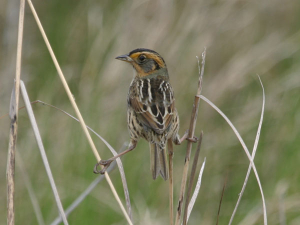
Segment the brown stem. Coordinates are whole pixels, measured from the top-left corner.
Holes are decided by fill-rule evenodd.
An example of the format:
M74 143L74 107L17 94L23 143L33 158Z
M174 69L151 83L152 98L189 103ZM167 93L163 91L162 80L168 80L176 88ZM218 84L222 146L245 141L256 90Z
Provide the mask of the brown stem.
M15 87L14 87L12 92L11 105L11 113L10 111L11 122L9 140L8 156L7 167L7 175L6 173L7 179L7 224L9 225L13 225L15 224L14 219L15 215L14 210L14 204L15 182L15 152L16 148L17 130L17 112L13 109L17 108L14 106L16 105L15 100Z
M202 54L202 61L201 65L202 67L200 71L199 59L198 61L199 73L199 78L198 85L197 94L195 97L193 107L190 124L188 135L188 138L192 139L194 137L194 133L196 125L197 118L200 99L199 95L201 94L202 88L202 80L204 72L206 50L205 48ZM190 158L191 150L192 146L192 142L188 140L187 149L186 153L182 179L181 187L180 191L178 204L176 217L175 224L175 225L179 225L182 211L184 196L186 185L188 171Z
M173 144L171 139L168 140L168 144L169 162L169 211L170 209L169 215L170 221L170 225L173 225L173 211L174 206L173 201Z

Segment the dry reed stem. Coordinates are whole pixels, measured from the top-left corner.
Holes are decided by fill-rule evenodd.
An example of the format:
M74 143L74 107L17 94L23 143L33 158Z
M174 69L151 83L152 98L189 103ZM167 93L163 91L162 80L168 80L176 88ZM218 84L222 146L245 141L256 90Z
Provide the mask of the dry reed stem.
M248 149L239 133L235 127L225 114L215 105L203 95L199 95L199 97L207 103L221 115L229 125L232 129L240 142L250 162L252 168L254 172L260 191L262 199L263 206L264 224L265 225L267 225L267 220L266 205L263 191L258 173L255 165L250 154Z
M198 57L197 58L198 60L199 76L197 93L194 100L194 102L192 112L188 134L188 138L193 138L196 125L197 118L200 100L199 96L197 95L200 95L202 90L202 82L204 71L205 63L206 49L203 50L202 56L201 71L200 69L200 65ZM187 149L185 159L182 178L181 187L180 191L178 204L176 217L175 221L175 225L179 225L182 212L182 207L186 185L188 171L192 144L194 144L190 141L188 141L187 145Z
M190 177L189 179L187 192L186 196L184 212L183 221L183 225L186 225L187 223L188 205L189 205L191 193L194 181L196 171L199 157L201 146L203 135L203 131L201 131L201 132L198 143L196 152L195 154L193 163Z
M50 167L45 151L40 134L35 118L31 105L25 86L22 80L20 83L21 91L26 108L35 136L41 155L46 171L49 180L55 199L58 209L61 215L63 221L65 225L68 225L68 221L67 221L61 201L58 193L52 173Z
M263 98L261 115L259 124L256 136L252 153L252 160L254 160L259 140L261 128L262 127L264 111L265 103L265 96L264 87L261 80L259 74L258 77L262 88L263 94ZM235 207L229 222L229 225L231 225L235 215L240 202L247 184L248 180L251 170L251 164L250 162L248 169L242 189L240 193Z
M44 30L36 12L31 0L27 0L36 21L50 54L58 73L63 85L71 103L80 122L82 128L86 136L95 156L98 163L101 159L101 158L89 133L82 116L79 110L72 94L67 83L62 71L57 60L50 44ZM108 174L104 173L105 177L115 198L117 201L126 219L129 224L132 224L131 220L126 211L122 203L120 198L117 193L115 188Z
M23 34L24 22L25 0L20 0L19 20L18 29L17 55L16 58L16 67L15 82L12 96L10 104L10 115L11 123L9 141L7 168L6 177L7 175L7 225L15 225L14 199L15 187L15 182L14 178L15 174L15 156L17 135L18 121L18 114L19 96L20 84L21 68L22 48Z
M45 225L45 223L38 200L31 183L25 167L21 156L19 152L16 152L16 163L18 167L27 190L36 216L37 220L39 225Z
M168 140L168 144L169 162L169 215L170 225L173 225L173 213L174 209L173 196L173 151L173 144L171 139Z
M9 146L8 150L7 169L6 173L7 185L7 224L10 225L14 225L15 214L14 213L14 202L15 182L14 178L15 172L15 152L16 148L17 130L17 112L16 108L15 91L15 86L14 86L11 97L10 106L10 111L9 116L10 114L11 124L9 138Z

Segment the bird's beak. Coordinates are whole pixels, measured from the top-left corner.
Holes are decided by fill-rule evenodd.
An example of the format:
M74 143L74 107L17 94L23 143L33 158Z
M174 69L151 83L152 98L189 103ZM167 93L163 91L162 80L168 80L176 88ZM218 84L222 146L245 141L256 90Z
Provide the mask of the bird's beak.
M120 61L132 62L133 61L132 58L129 57L129 55L121 55L117 57L114 59L122 60Z

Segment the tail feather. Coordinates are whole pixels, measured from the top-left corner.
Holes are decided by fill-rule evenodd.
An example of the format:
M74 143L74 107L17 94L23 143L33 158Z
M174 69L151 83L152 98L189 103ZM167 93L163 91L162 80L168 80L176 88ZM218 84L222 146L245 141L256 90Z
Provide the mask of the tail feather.
M160 174L164 180L168 180L169 176L168 165L167 161L166 148L161 148L158 144L154 144L150 143L150 152L151 168L153 179L155 180L158 176Z

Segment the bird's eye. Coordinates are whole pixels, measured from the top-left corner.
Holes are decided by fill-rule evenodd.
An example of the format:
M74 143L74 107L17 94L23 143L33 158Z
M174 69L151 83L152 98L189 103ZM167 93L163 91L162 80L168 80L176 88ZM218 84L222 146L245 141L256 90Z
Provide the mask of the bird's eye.
M139 59L142 63L146 58L146 56L144 55L140 55L139 58Z

